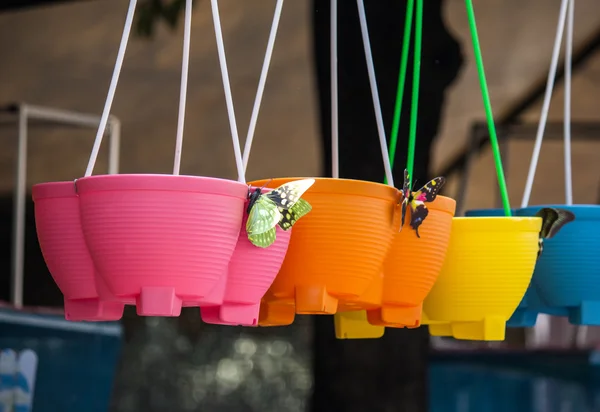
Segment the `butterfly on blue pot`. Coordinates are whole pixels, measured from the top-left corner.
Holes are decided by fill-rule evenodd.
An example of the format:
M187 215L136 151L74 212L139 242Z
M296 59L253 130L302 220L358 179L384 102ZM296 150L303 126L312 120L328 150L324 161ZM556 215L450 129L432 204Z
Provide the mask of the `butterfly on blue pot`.
M416 232L417 237L420 238L418 230L419 227L427 217L429 212L425 203L434 201L446 181L445 177L437 177L431 180L416 192L411 191L410 184L410 177L408 171L404 170L404 180L402 192L402 203L401 222L400 231L404 225L407 208L410 207L411 211L411 218L410 225Z
M261 193L264 188L258 188L253 192L249 192L249 203L247 208L248 218L246 225L246 229L249 241L257 247L266 248L276 241L276 225L286 232L301 218L312 210L312 206L301 197L314 183L315 179L304 179L287 183L267 193Z
M563 226L575 220L575 215L570 211L562 209L552 208L547 207L541 209L536 213L536 217L542 217L542 227L539 236L539 240L538 258L540 257L543 251L543 239L549 239L555 236Z

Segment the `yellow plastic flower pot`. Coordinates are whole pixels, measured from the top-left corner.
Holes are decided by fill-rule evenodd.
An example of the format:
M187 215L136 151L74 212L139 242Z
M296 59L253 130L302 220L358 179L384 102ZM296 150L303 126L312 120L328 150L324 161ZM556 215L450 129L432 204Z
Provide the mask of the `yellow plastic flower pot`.
M385 327L372 325L367 321L367 312L363 310L361 311L356 311L336 313L334 316L334 321L336 337L338 339L369 339L380 338L384 335Z
M428 325L432 336L452 336L457 339L470 340L500 341L505 339L505 324L519 304L529 285L535 266L538 248L538 240L542 219L535 217L459 217L453 219L451 239L444 264L436 283L425 300L423 310L426 315L421 322Z

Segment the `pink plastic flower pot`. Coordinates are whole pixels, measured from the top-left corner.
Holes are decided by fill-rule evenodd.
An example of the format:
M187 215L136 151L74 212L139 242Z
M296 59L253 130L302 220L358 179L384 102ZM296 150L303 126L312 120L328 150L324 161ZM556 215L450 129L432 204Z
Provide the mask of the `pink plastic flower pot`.
M205 322L214 324L253 326L257 325L260 309L260 301L273 282L281 267L287 251L292 230L284 231L277 227L276 241L267 248L260 248L252 245L247 236L246 225L248 216L245 212L236 248L230 262L223 305L206 307L201 307L201 316Z
M228 265L238 240L248 188L245 184L234 181L205 177L162 175L106 175L82 178L77 181L83 233L98 274L104 279L111 293L123 301L136 304L138 314L145 316L179 316L182 306L218 305L223 303Z
M114 297L106 293L101 300L98 295L97 286L103 289L102 280L94 275L94 266L83 237L80 218L79 201L73 180L66 182L52 182L35 185L32 190L35 207L35 217L37 233L42 253L51 275L64 296L65 319L79 321L101 321L118 320L123 316L124 304L114 301Z

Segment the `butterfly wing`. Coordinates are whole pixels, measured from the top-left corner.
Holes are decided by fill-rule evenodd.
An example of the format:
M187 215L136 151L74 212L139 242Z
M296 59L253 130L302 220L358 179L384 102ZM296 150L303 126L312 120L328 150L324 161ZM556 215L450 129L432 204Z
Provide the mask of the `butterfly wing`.
M401 219L401 223L400 230L404 226L406 214L410 193L410 177L408 172L405 168L404 173L404 179L402 193L403 197L402 204Z
M436 177L423 186L423 187L413 194L415 200L423 202L430 202L434 201L442 187L443 187L446 181L445 177Z
M248 236L249 241L254 245L261 248L267 248L276 241L276 228L274 227L264 233L249 235Z
M301 196L315 183L315 179L304 179L287 183L271 191L265 195L268 199L275 203L279 208L288 209L292 208Z
M563 226L575 219L575 215L571 212L563 209L547 208L541 208L535 215L542 218L542 228L540 232L540 237L547 239L554 237Z
M539 258L543 252L543 238L541 237L539 237L538 242L538 250L537 257L539 260Z
M304 216L312 210L312 206L306 200L299 198L293 206L289 209L279 209L282 216L281 220L279 222L279 226L285 231L289 230L300 218Z
M410 176L407 170L405 168L404 172L403 189L403 193L406 199L407 197L408 199L408 195L410 192Z
M281 214L276 204L263 195L261 195L256 201L250 211L246 225L246 230L249 238L252 236L263 234L275 227L281 219Z
M428 215L428 210L425 204L422 201L414 200L410 203L411 209L411 220L410 224L412 228L416 231L417 237L420 238L419 234L418 229Z

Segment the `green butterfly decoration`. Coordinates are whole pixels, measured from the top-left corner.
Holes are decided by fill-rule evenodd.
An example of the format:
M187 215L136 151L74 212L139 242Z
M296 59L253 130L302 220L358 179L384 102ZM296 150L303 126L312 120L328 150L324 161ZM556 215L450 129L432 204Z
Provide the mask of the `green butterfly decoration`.
M276 241L276 225L285 231L289 230L298 220L312 210L312 206L300 197L314 184L315 179L304 179L287 183L265 194L261 193L264 188L258 188L253 193L249 192L249 203L247 208L248 218L246 225L246 229L249 241L257 247L266 248Z
M575 220L575 215L571 212L566 210L553 208L542 208L536 213L536 217L540 217L543 219L542 224L542 228L539 235L539 242L538 258L540 257L543 251L543 240L551 238L555 236L563 226L572 221Z

